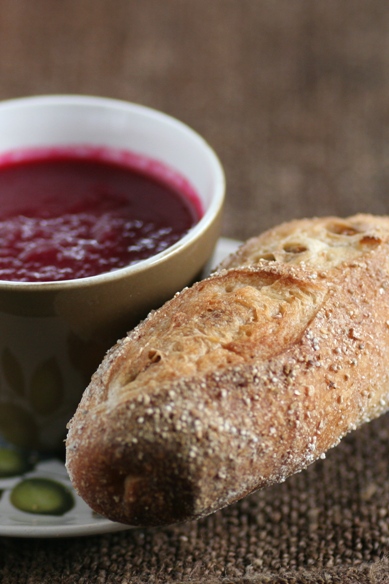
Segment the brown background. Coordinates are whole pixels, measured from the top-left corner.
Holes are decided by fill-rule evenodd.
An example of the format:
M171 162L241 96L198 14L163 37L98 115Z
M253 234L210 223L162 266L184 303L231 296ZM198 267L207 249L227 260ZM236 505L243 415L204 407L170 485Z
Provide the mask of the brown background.
M174 115L203 134L219 154L225 168L228 186L223 228L224 236L244 239L280 221L302 216L333 214L345 215L361 211L386 214L389 204L389 4L383 0L66 0L0 0L0 99L48 93L79 93L114 97L145 104ZM389 582L389 419L384 417L348 437L323 460L280 486L258 493L199 523L156 530L139 530L110 535L64 540L19 540L0 538L0 581L6 583L51 583L280 582Z

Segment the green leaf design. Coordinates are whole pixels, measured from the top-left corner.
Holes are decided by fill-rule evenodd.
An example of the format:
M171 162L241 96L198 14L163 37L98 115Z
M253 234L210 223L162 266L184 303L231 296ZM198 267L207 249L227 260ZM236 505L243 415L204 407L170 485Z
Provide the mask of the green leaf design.
M49 415L56 411L62 404L64 392L63 389L63 382L61 372L59 366L54 358L50 358L41 364L35 371L32 377L31 382L29 400L32 407L35 412L41 415Z
M19 452L10 448L0 447L0 478L4 478L16 476L20 475L26 472L31 469L31 465L26 456Z
M2 351L1 362L4 376L9 386L17 395L22 396L25 394L25 382L22 368L18 360L11 350L7 347Z
M11 491L10 500L13 506L24 512L34 514L62 516L73 508L75 502L72 493L63 485L59 482L44 478L30 478L22 481L15 486Z

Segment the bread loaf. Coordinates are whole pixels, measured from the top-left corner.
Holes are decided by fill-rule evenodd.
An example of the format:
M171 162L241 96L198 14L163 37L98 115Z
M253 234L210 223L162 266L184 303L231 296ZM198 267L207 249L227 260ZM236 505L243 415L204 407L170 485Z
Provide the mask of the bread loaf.
M66 448L68 473L76 489L93 509L113 520L139 526L163 525L203 517L259 488L280 482L322 457L351 430L388 410L389 400L389 218L358 215L344 220L332 217L289 222L248 241L210 277L181 292L155 312L110 350L92 379L69 426Z

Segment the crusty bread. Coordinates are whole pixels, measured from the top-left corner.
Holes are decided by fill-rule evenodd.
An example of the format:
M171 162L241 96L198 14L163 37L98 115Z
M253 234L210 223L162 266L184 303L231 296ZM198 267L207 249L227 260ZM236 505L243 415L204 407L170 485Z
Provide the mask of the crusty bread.
M67 442L67 467L75 488L94 510L116 521L143 526L166 524L203 517L259 488L281 481L321 457L349 431L389 409L389 218L359 215L343 220L334 217L296 221L282 225L248 241L237 253L226 259L215 274L176 295L110 350L88 387L69 427Z

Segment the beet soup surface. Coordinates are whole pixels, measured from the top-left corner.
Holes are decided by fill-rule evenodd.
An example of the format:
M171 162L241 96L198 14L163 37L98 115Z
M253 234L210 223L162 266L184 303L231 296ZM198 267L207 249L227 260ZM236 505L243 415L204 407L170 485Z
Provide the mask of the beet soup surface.
M0 158L0 280L28 282L58 281L94 276L131 265L165 250L184 236L200 220L202 213L201 204L191 186L158 163L127 152L113 158L109 151L91 148L84 150L82 157L71 149L49 149L45 152L32 150L13 156Z

